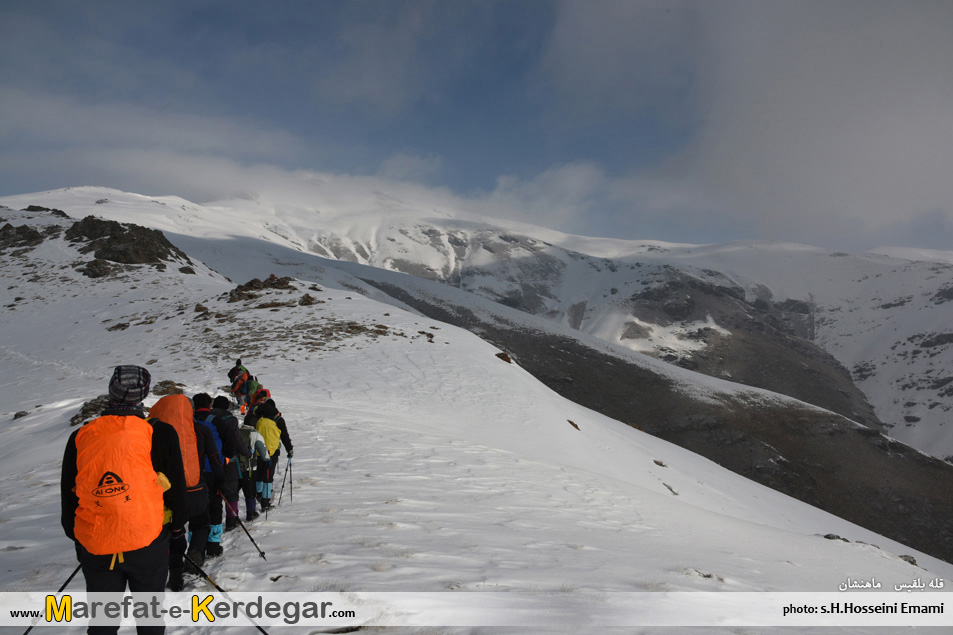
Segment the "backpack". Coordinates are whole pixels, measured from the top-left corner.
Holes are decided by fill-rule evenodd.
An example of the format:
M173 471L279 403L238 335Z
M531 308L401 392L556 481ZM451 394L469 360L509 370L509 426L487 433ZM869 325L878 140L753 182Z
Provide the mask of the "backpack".
M256 424L256 429L263 438L265 442L268 453L272 456L277 452L280 446L280 441L281 433L275 420L264 416L259 418Z
M243 365L232 367L232 369L228 373L228 378L230 382L234 382L237 377L243 373L248 373L247 369Z
M242 474L250 474L256 462L256 444L259 440L265 442L254 426L242 425L239 430L243 442L252 452L252 457L246 457L240 454L238 456L239 465Z
M243 369L240 373L236 374L232 380L231 391L235 394L248 394L248 385L249 373Z
M192 406L188 398L182 394L162 397L150 410L150 423L157 418L173 426L178 436L188 492L199 488L202 475L199 460L196 435L193 420Z
M104 415L87 424L77 432L75 439L77 454L75 491L79 501L75 519L75 537L89 553L96 555L119 554L148 546L161 532L165 515L163 490L151 459L153 426L137 416Z
M254 396L254 395L258 390L261 386L256 377L251 375L247 383L246 394Z
M194 419L196 424L203 425L211 429L219 455L224 465L226 459L223 453L223 443L216 425L213 424L213 419L217 416L209 412L207 415L200 419L197 413ZM204 457L204 468L206 472L212 472L212 470L208 457Z
M250 402L254 405L264 402L271 398L270 391L260 386L256 392L252 394Z

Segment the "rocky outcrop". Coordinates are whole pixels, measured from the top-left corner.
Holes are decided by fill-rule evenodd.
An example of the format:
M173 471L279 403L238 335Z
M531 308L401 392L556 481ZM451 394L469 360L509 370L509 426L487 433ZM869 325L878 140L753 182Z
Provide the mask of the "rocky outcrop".
M423 291L419 283L404 287L369 276L363 280L427 316L468 329L509 353L521 366L564 397L709 458L719 464L753 480L946 561L953 561L953 509L949 504L949 492L953 490L953 466L883 436L878 430L856 424L841 415L793 402L734 393L707 400L682 391L672 379L606 350L549 329L542 319L531 329L510 320L503 309L493 315L478 315Z

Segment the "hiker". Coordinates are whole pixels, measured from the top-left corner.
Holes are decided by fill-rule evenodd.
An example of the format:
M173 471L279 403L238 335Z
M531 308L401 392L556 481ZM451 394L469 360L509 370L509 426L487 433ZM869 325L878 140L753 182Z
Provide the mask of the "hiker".
M196 424L207 429L221 458L218 466L213 465L211 460L205 460L206 477L210 479L220 470L221 476L217 481L220 486L217 492L209 492L208 506L210 529L204 557L214 558L222 555L221 537L224 532L223 515L223 500L219 492L225 496L226 500L237 500L238 479L236 470L227 469L228 458L232 450L231 444L235 443L234 437L230 437L224 427L211 412L212 397L206 393L200 393L193 396L194 413L193 417ZM226 446L226 439L230 445Z
M75 541L76 553L85 578L87 592L124 592L127 587L133 592L163 592L166 583L170 537L181 537L186 516L185 478L177 434L173 426L160 420L146 421L142 402L149 392L151 376L145 368L132 365L116 366L109 384L109 402L101 416L85 424L70 436L64 452L61 481L61 522L67 537ZM114 626L88 626L87 634L118 633L118 618ZM163 634L166 627L139 625L136 630L141 634Z
M238 462L240 470L240 489L245 499L246 513L246 521L251 522L260 516L257 510L256 485L256 480L255 476L259 465L270 464L270 459L264 439L254 425L243 424L239 430L244 444L251 453L250 458L240 454Z
M230 402L226 396L218 396L213 400L211 413L214 417L212 422L216 427L222 440L223 455L226 460L225 468L226 476L226 491L223 492L226 499L226 516L224 532L228 532L239 525L239 497L241 473L239 462L240 458L251 458L252 452L243 439L239 430L240 426L239 422L230 410Z
M286 424L273 399L268 399L255 410L258 415L255 427L264 439L270 459L266 464L260 464L256 477L256 488L261 504L262 509L266 511L271 508L271 502L274 474L277 468L281 444L285 446L289 459L293 457L293 448Z
M271 398L270 391L259 384L258 387L251 395L250 402L253 407L260 405Z
M243 366L241 358L236 359L235 365L228 373L228 378L231 383L231 391L238 402L241 414L245 414L247 398L251 395L248 391L248 382L250 375L247 369Z
M194 422L192 402L184 395L176 394L163 397L151 408L150 415L168 422L176 429L185 472L188 539L184 532L172 539L169 551L169 573L167 587L175 593L183 589L184 557L186 553L199 567L203 564L210 530L209 513L209 495L220 488L224 474L220 471L216 481L208 482L204 466L205 461L217 466L221 465L214 439L211 432L207 427Z
M265 401L271 398L270 391L259 384L259 388L250 396L250 403L248 411L244 418L243 423L247 425L255 426L259 416L258 412Z
M247 384L247 391L248 401L250 405L252 401L251 397L253 397L258 390L262 387L260 382L258 380L257 376L251 376L250 374Z

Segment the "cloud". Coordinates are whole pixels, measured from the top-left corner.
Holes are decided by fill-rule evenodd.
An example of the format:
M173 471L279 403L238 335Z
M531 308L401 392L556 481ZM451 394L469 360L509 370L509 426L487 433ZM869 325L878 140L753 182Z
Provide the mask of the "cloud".
M220 153L235 157L254 156L262 160L279 161L295 157L303 151L301 144L294 136L282 130L270 129L257 122L242 117L198 115L124 103L92 103L66 96L5 87L0 93L0 137L6 141L7 146L4 152L11 152L17 144L22 145L16 151L39 147L43 148L100 147L172 150L182 153Z
M858 2L718 3L705 12L710 48L699 62L704 79L699 108L705 114L699 134L689 149L670 166L669 177L694 180L733 221L752 225L760 235L776 238L788 236L806 240L835 236L842 240L914 219L927 212L953 213L953 184L948 171L953 162L953 79L948 62L953 58L953 4L916 1L900 3L862 0Z
M440 157L433 155L422 156L413 152L402 152L391 156L384 160L379 168L378 175L383 178L390 180L410 180L420 182L429 182L440 174L445 161Z
M500 176L494 190L473 199L475 210L490 216L510 218L568 232L579 231L590 223L580 221L592 216L598 203L606 194L609 181L601 169L593 163L584 162L557 166L546 170L528 179L522 179L512 176Z
M562 0L557 6L555 23L540 63L541 77L557 92L561 114L567 119L566 125L610 117L638 115L639 111L665 109L671 115L685 115L680 100L690 88L692 66L697 48L698 25L690 2L678 0L589 0L585 2Z
M491 3L443 2L439 0L419 0L414 2L373 3L359 2L348 5L341 18L334 40L323 47L322 63L314 69L313 88L316 101L339 108L356 107L367 113L387 118L400 114L424 100L438 101L446 98L446 87L487 43L479 35L486 26L492 11Z
M617 173L607 181L614 193L600 197L604 202L582 208L616 227L689 228L702 221L714 229L721 225L737 236L861 246L884 237L884 229L905 227L906 235L924 225L924 216L953 218L953 180L948 176L953 160L953 77L948 68L953 55L953 3L930 1L850 0L797 2L604 0L582 3L569 0L559 4L553 31L540 64L541 73L557 94L563 127L616 124L621 135L628 121L663 113L656 126L668 122L689 132L670 154L627 175Z

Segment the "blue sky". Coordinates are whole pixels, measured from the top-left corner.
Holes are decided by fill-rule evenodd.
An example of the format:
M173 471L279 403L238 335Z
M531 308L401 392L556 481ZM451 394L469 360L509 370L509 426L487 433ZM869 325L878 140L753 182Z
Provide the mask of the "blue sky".
M149 195L176 194L200 203L247 193L307 174L332 182L336 176L361 177L369 188L409 182L460 201L460 205L573 233L696 243L758 238L857 250L888 244L953 250L953 2L840 0L561 0L192 1L138 2L5 0L0 15L0 195L79 185L102 185Z

